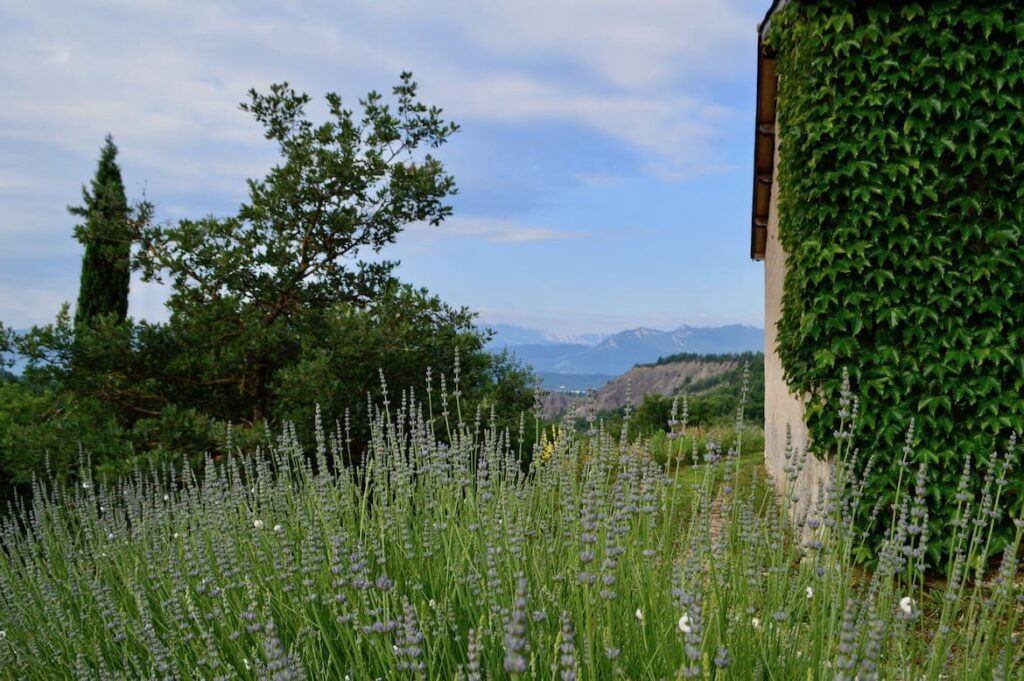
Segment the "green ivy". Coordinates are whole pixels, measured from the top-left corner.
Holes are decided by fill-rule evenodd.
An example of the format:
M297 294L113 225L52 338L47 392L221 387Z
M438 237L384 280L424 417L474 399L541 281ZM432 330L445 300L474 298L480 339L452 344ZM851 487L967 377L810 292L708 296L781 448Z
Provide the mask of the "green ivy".
M879 452L879 463L869 478L869 493L886 503L892 499L902 464L905 433L912 418L917 422L909 469L927 463L931 537L943 538L955 508L956 487L966 456L974 463L975 494L980 498L986 467L996 450L1005 450L1010 434L1024 430L1024 126L1024 18L1017 0L910 3L843 0L795 1L773 16L767 40L777 57L780 161L778 171L780 241L788 257L777 346L791 389L809 397L807 419L816 454L833 451L843 368L847 368L861 404L857 444L863 452ZM1019 509L1024 480L1015 466L1001 495L1010 509ZM942 548L933 541L933 558Z

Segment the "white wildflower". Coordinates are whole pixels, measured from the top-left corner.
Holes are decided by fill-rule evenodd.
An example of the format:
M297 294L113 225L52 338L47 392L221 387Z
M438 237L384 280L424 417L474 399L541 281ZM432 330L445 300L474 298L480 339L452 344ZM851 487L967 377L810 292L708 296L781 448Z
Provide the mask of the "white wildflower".
M909 596L905 596L899 600L899 608L906 614L912 614L914 605L913 599Z
M113 540L114 539L114 535L113 533L109 533L107 536L108 541L109 540Z
M259 519L255 519L253 522L253 525L255 529L261 529L265 526L264 525L263 521Z
M687 634L691 633L691 628L690 619L687 613L683 613L678 622L678 627L681 632Z
M637 620L642 622L643 620L643 613L641 609L639 608L638 607L635 613L635 616Z
M249 661L247 658L243 658L243 661L245 668L247 671L251 669Z
M812 587L807 585L806 590L806 595L807 599L812 599L814 595L814 591Z
M761 622L760 618L756 617L753 617L751 621L752 625L754 629L759 629L761 626Z
M83 489L89 489L91 486L89 482L87 481L83 481L81 484L81 485Z
M428 604L431 609L435 609L436 607L436 603L435 599L431 598L428 603Z
M165 502L170 500L170 496L168 494L164 494L163 497L163 499Z
M276 533L280 533L284 531L283 525L279 524L276 524L272 530Z
M175 539L177 539L180 537L179 533L175 532L173 535L174 540Z
M0 630L0 640L5 640L7 636L7 635L5 630Z

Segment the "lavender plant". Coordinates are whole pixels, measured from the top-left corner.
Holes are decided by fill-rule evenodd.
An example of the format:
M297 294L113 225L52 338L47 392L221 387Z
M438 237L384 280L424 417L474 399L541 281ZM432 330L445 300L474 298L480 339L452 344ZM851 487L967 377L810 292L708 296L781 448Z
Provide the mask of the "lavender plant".
M523 471L515 434L499 429L486 412L464 414L457 378L441 377L422 404L410 390L398 402L373 405L372 438L354 466L352 444L343 424L328 433L317 415L315 444L307 452L291 427L253 453L234 452L218 464L207 460L203 475L168 468L109 481L87 476L74 488L36 481L31 501L14 501L0 520L0 679L260 679L575 678L862 679L1019 678L1024 672L1020 546L1024 525L1000 493L1008 476L1016 474L1015 443L986 463L984 492L975 498L964 484L949 536L929 537L926 530L929 511L920 469L909 469L893 509L879 509L854 474L871 455L842 449L833 457L833 474L813 503L796 504L793 488L805 455L791 451L786 486L778 495L767 485L755 459L741 455L745 420L738 413L732 442L709 442L693 456L694 438L670 438L670 467L655 462L649 445L590 420L583 434L564 426L543 439L546 454ZM856 516L891 511L892 520L875 569L868 571L854 562L864 543ZM1016 518L1017 535L991 570L986 560L993 525L1006 513ZM919 558L933 540L952 548L944 580L924 580ZM849 397L840 434L853 431L858 405ZM686 403L671 419L677 432L685 432Z

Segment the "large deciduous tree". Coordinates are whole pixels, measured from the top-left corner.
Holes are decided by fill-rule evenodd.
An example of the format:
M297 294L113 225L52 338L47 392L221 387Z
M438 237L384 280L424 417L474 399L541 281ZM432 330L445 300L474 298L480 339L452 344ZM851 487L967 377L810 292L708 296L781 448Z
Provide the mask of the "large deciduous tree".
M457 191L453 179L427 150L441 146L458 127L442 120L440 109L419 103L411 74L403 73L390 105L375 91L360 100L361 115L345 108L339 95L327 94L328 119L316 125L305 114L310 98L284 84L272 85L268 93L251 92L242 109L252 114L279 148L281 159L262 180L249 180L248 198L233 216L181 221L175 225L152 225L143 230L140 261L147 279L167 279L174 289L168 303L177 340L191 351L177 360L176 373L187 378L192 400L222 418L258 421L266 417L275 373L295 360L303 349L301 339L319 328L327 311L340 304L364 306L391 283L395 264L378 256L410 222L438 224L452 211L446 200Z
M91 182L91 189L83 187L83 205L68 208L69 212L82 218L83 222L75 227L75 236L85 247L81 270L79 294L75 318L76 325L87 325L100 316L113 315L118 322L127 318L131 263L132 229L131 210L126 198L120 169L116 161L117 148L109 134L103 146L96 173Z

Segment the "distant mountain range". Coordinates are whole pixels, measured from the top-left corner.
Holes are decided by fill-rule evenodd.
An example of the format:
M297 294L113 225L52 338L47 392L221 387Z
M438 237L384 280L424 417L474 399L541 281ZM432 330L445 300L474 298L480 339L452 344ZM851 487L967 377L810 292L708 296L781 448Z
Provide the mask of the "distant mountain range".
M763 329L748 325L730 325L718 327L691 327L685 325L670 331L642 328L627 330L602 337L597 334L587 334L569 339L562 339L539 331L506 324L488 325L496 333L487 348L495 352L507 349L526 364L532 365L535 371L547 374L587 374L611 377L621 375L637 364L655 362L658 358L680 353L712 354L763 351Z
M489 345L488 348L527 345L559 345L563 344L593 346L601 342L606 336L605 334L589 333L564 335L552 334L537 330L509 324L496 323L483 325L495 332L494 338Z

